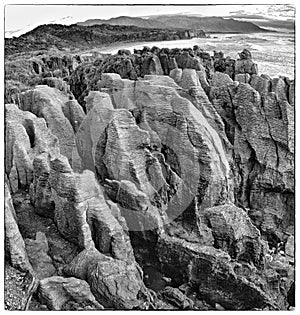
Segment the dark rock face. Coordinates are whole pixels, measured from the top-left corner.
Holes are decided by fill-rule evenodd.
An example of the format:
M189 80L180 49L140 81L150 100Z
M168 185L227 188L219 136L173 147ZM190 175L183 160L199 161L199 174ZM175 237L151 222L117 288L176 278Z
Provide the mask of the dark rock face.
M62 80L55 77L43 79L45 84L20 94L17 105L6 104L6 173L7 179L5 211L6 256L10 265L37 277L39 303L52 310L87 309L140 309L251 310L256 309L283 310L294 304L294 123L293 96L294 82L282 77L274 79L258 74L250 52L244 49L235 61L218 52L211 56L196 46L192 49L164 49L146 47L132 54L125 50L119 50L118 54L76 67L69 81L72 95ZM33 68L40 73L42 65L35 63ZM52 62L60 69L60 58ZM30 218L40 218L35 222L30 223Z

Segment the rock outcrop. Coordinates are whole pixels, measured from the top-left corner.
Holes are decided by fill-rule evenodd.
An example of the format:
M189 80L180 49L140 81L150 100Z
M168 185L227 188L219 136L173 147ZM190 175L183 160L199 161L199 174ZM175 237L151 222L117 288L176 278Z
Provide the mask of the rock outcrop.
M238 204L249 209L249 215L262 232L267 235L269 241L284 240L283 231L292 229L294 212L294 190L293 186L294 154L294 135L292 131L294 127L294 113L292 107L287 101L278 98L277 94L266 89L257 81L253 83L256 89L260 90L260 93L252 88L249 84L240 83L239 85L230 84L226 86L216 85L211 92L212 102L225 123L227 136L234 148L235 177L237 181L236 200ZM266 82L263 77L259 81Z
M69 100L67 96L59 90L44 86L38 86L33 90L31 90L22 94L20 108L25 111L30 111L38 117L44 118L50 130L59 140L60 153L67 156L70 162L72 161L72 153L75 147L75 140L74 131L76 131L84 116L84 113L80 105L75 101Z
M76 262L72 262L72 266L78 263L88 267L87 276L81 276L81 273L71 271L70 275L86 280L89 284L93 293L98 301L106 307L125 308L139 307L140 303L138 295L141 289L148 293L142 281L142 274L135 261L127 232L127 225L120 215L120 211L114 203L105 201L101 188L97 182L94 173L88 170L80 174L74 173L71 168L66 157L60 155L52 159L44 155L44 164L49 163L48 168L50 169L49 184L51 188L54 205L54 220L60 233L68 240L76 244L83 254L76 258ZM92 251L95 255L92 263L84 251Z
M11 197L7 183L5 183L5 254L8 258L10 262L11 266L21 270L22 271L32 271L32 267L29 261L27 253L25 248L25 244L23 239L20 233L16 219L16 216Z
M258 72L257 64L255 64L252 60L252 56L250 52L246 49L245 49L240 53L239 54L239 59L236 60L235 67L235 73L238 74L257 74Z
M98 310L103 309L103 306L97 302L95 298L91 292L88 284L83 280L77 279L72 277L68 278L61 277L57 276L46 278L40 281L38 291L38 295L42 302L44 302L50 310L60 310L68 308L63 306L70 301L77 304L75 309L80 310Z
M253 262L256 265L260 265L263 253L263 247L261 241L259 230L253 225L250 219L245 211L232 205L225 205L206 209L205 211L205 215L208 221L208 226L211 227L215 243L214 242L215 247L219 248L229 253L232 258L249 262L249 263Z
M170 287L166 287L162 292L162 294L166 299L168 301L173 304L174 304L180 309L193 309L193 301L186 296L177 288Z
M198 294L212 305L218 303L227 309L250 309L254 307L262 307L267 305L273 299L265 294L261 289L248 281L242 276L235 275L234 266L231 262L230 256L223 251L210 246L206 246L188 242L175 237L166 236L162 236L158 242L157 251L164 270L170 274L176 275L176 281L179 285L188 282L197 288Z
M16 105L10 104L12 105L6 105L6 141L5 170L8 177L10 187L13 193L20 189L28 189L33 179L33 160L35 156L51 148L54 154L59 152L58 140L48 129L45 120L37 117L31 112L20 110Z
M5 221L6 259L11 266L30 273L39 278L38 301L50 310L89 309L149 309L284 310L293 305L295 280L294 273L294 110L293 96L294 82L282 77L274 79L258 74L250 52L244 49L237 61L215 51L213 57L197 46L192 49L144 48L133 53L119 49L118 54L74 67L68 84L57 77L45 77L43 85L19 94L17 105L6 104L6 156ZM53 69L60 70L64 66L59 59L53 59ZM43 72L41 63L34 63L36 73Z
M89 283L92 292L98 301L105 307L119 309L129 309L141 307L143 303L148 302L149 304L149 294L142 281L142 273L140 268L136 263L113 259L110 257L104 255L92 248L82 251L69 265L64 268L64 273L70 276L74 276L81 279L85 280ZM144 300L138 298L144 296Z
M198 195L201 207L211 206L223 202L228 198L226 184L229 180L229 168L221 142L216 132L207 122L200 112L186 99L178 95L176 89L181 89L171 80L162 80L158 77L150 76L134 85L127 84L127 80L123 80L115 75L105 74L99 85L111 94L112 103L116 109L112 109L107 97L93 106L82 125L77 135L78 149L86 168L94 168L101 181L105 182L106 191L112 200L119 202L123 209L134 209L130 212L130 222L137 222L131 218L145 214L149 221L148 214L157 222L155 226L161 226L159 211L163 211L162 221L167 222L178 216L192 201L194 197ZM125 84L127 99L119 97ZM91 122L96 120L101 121L101 127ZM193 70L193 78L196 83L197 73ZM181 144L173 146L174 141ZM205 190L211 192L206 195Z
M39 279L43 279L52 276L56 274L56 270L54 266L51 258L48 254L49 248L47 239L44 233L40 232L37 232L35 240L29 239L25 239L26 252L27 252L29 260L36 275Z

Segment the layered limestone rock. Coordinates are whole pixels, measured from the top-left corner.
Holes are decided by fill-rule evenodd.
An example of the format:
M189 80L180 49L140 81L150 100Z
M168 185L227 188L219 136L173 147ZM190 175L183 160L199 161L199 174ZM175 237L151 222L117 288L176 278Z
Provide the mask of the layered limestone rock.
M92 292L98 301L105 307L119 309L129 309L141 307L143 303L151 301L151 297L147 291L142 280L142 273L140 267L134 262L130 263L126 261L118 260L112 258L104 255L94 249L89 249L81 252L69 265L64 268L64 273L67 275L76 277L85 280L89 283Z
M65 157L61 156L50 161L50 165L51 171L49 180L55 205L54 218L59 231L63 236L77 245L81 249L90 248L95 246L100 252L110 255L117 259L132 260L133 256L128 237L111 210L112 205L107 204L104 198L102 191L95 178L94 173L89 171L85 171L81 174L74 173L68 163Z
M251 266L245 266L239 269L239 265L232 261L229 255L223 251L210 246L206 246L184 241L184 240L175 237L163 236L158 240L157 251L164 270L167 274L173 275L178 285L189 282L194 289L198 291L198 296L213 305L217 303L227 310L249 310L255 308L265 308L276 309L280 308L271 292L267 283L262 280ZM254 282L259 281L259 285Z
M245 211L232 205L224 205L222 206L214 207L205 210L205 215L208 221L208 225L211 227L215 243L214 242L215 247L220 248L229 253L232 258L239 260L246 261L250 263L252 262L256 265L261 265L261 257L263 253L263 248L259 231L253 224Z
M6 247L11 264L23 270L32 268L40 279L39 300L53 310L110 308L117 309L204 309L211 308L220 310L287 309L294 291L294 140L293 83L286 78L272 79L264 75L258 76L250 51L244 50L237 61L215 52L213 58L195 45L194 49L177 50L146 48L133 54L121 49L117 55L80 67L74 72L70 81L72 92L85 108L86 114L71 94L66 95L66 86L54 78L45 80L46 84L57 87L38 86L20 96L20 109L13 105L6 105L6 170L11 191L29 190L32 205L45 222L54 222L61 236L75 246L66 250L62 259L56 257L57 249L48 251L55 241L38 230L24 242L20 234L8 190L6 192ZM154 282L157 295L148 289Z
M61 154L66 155L71 163L72 160L72 153L75 147L75 138L74 133L78 128L84 116L81 106L74 100L69 100L66 94L56 89L46 86L36 86L35 89L22 93L20 108L25 111L29 111L39 117L44 118L50 131L59 139L59 145Z
M294 157L294 137L293 133L294 127L294 115L292 107L289 103L269 90L267 78L253 76L251 83L256 89L255 91L250 85L242 83L238 85L229 83L225 86L218 84L212 87L211 94L212 102L226 125L226 133L229 140L234 147L234 169L237 187L235 199L238 204L250 209L249 214L259 228L267 235L269 241L284 240L283 230L292 229L294 212L294 186L293 181Z
M49 248L47 239L44 233L40 232L37 232L35 240L29 239L25 239L26 252L27 252L29 260L36 275L39 279L43 279L52 276L56 274L56 270L54 266L51 258L48 254Z
M32 272L32 267L29 261L27 253L25 248L25 244L21 234L20 233L16 219L16 216L11 197L9 189L7 183L5 183L5 256L9 259L11 266L12 266L22 271L28 271Z
M139 296L141 289L145 297L143 301L148 301L147 292L142 280L142 273L135 261L128 234L127 226L117 205L110 201L106 202L102 190L97 181L93 172L86 170L82 174L74 173L69 164L67 157L59 153L57 138L53 136L46 126L45 120L30 113L21 111L12 104L8 109L13 110L16 121L20 121L20 127L24 128L24 133L28 136L24 127L21 124L26 117L40 128L40 137L44 136L43 142L38 138L34 141L35 145L30 156L32 182L30 186L31 200L39 214L53 218L61 235L75 244L80 250L90 249L102 254L98 257L100 261L95 261L97 267L95 271L90 270L88 280L97 298L110 301L105 305L125 308L140 307L141 302ZM48 246L45 234L38 232L35 240L26 239L26 249L34 270L40 279L51 276L57 273L48 254ZM51 308L61 308L60 302L51 301ZM109 258L109 264L102 266L97 264ZM99 266L105 269L99 274L97 270ZM10 136L18 125L14 123ZM131 295L131 300L126 299L129 291ZM106 286L112 286L107 292ZM115 265L113 273L111 266ZM60 306L53 306L57 302ZM125 299L121 303L120 299Z
M179 309L193 309L193 301L186 296L177 288L170 287L166 287L162 292L162 294L167 301L171 303L176 305Z
M129 222L136 224L143 222L143 213L149 222L154 221L157 227L161 226L161 218L165 222L171 221L187 208L195 196L199 198L198 203L201 208L221 203L228 199L229 166L218 134L208 123L204 117L189 100L180 96L177 91L179 87L170 79L161 79L161 77L149 76L133 85L114 74L104 74L99 84L102 89L110 93L114 110L106 97L94 105L83 122L77 136L78 151L87 168L94 169L100 180L105 182L106 190L110 198L122 206L123 214ZM195 70L186 70L187 75L192 72L195 84L200 84ZM147 228L128 226L132 229ZM94 121L101 121L101 124L95 124ZM127 97L121 97L125 92ZM150 224L147 229L154 227Z
M33 160L35 156L43 152L48 151L50 147L54 155L55 154L59 153L58 140L48 129L45 120L41 118L38 118L33 114L29 112L20 110L16 105L10 104L6 106L6 134L5 132L6 142L5 169L8 179L10 187L13 193L20 189L28 189L33 179Z
M141 50L134 50L134 55L127 51L124 54L122 49L116 55L108 56L104 59L100 58L91 63L82 64L72 74L69 81L70 85L70 89L80 103L85 107L85 97L88 96L89 92L95 90L98 81L104 73L115 73L120 75L124 79L136 80L140 77L144 77L147 75L175 75L173 70L188 69L194 69L203 73L212 71L213 65L212 60L208 53L202 52L204 51L195 45L194 49L180 49L176 48L172 49L165 48L161 49L157 47L145 47Z
M120 214L120 210L114 203L105 201L101 188L97 182L94 173L87 170L80 174L74 173L69 165L66 157L61 155L52 159L45 156L44 162L49 164L50 171L49 182L52 192L52 197L55 205L54 214L54 220L60 233L68 240L76 244L82 251L83 255L79 254L71 264L70 270L74 270L72 266L79 263L89 268L84 277L75 270L68 274L84 279L88 282L97 300L106 307L125 308L137 307L141 304L138 295L141 288L147 292L142 281L142 274L135 262L132 249L127 232L127 226ZM95 254L92 265L85 251L91 251ZM110 263L103 265L106 260ZM126 297L130 295L130 300Z
M41 301L51 310L59 310L66 309L66 304L71 301L76 303L75 307L78 310L96 310L103 309L103 306L97 302L90 290L90 288L87 282L83 280L77 279L73 277L65 278L57 276L46 278L40 281L38 291L38 295Z

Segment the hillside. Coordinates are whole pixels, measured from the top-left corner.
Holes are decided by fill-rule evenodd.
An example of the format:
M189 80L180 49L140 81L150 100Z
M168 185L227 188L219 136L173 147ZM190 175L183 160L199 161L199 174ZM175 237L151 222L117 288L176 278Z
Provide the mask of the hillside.
M156 28L179 29L177 28L201 29L207 32L215 33L213 32L240 33L265 32L266 30L250 22L245 22L232 19L225 19L221 17L203 17L184 15L160 15L146 18L140 18L123 16L109 19L110 20L96 19L88 20L83 22L77 23L77 25L86 26L99 24L122 25L133 25L139 27Z
M154 28L149 29L134 26L114 25L105 25L105 24L89 26L82 26L74 24L69 26L58 24L48 24L39 26L31 31L19 37L5 39L5 55L30 51L56 49L69 51L74 50L85 49L109 44L117 42L142 41L153 41L174 40L185 39L196 36L201 37L205 37L204 31L200 31L196 34L191 34L183 30L173 30Z
M112 18L108 20L102 19L90 19L83 22L80 22L76 24L78 25L85 26L105 24L114 25L126 25L128 26L133 25L138 27L149 28L165 28L165 24L159 21L155 20L147 19L137 17L119 16L121 17ZM175 27L170 27L173 28Z

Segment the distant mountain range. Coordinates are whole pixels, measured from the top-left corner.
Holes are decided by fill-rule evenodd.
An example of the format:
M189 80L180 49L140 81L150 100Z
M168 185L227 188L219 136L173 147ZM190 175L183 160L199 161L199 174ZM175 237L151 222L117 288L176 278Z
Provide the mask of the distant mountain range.
M265 32L269 31L251 22L235 20L231 18L226 19L221 17L203 17L188 15L157 15L155 16L151 16L147 18L122 16L106 20L102 19L92 19L77 23L77 25L85 26L105 24L114 25L132 25L137 27L169 29L200 29L207 33L244 33Z
M263 28L280 32L294 32L295 30L295 21L291 19L289 20L279 20L264 18L266 17L256 16L247 17L241 16L237 16L233 18L236 19L240 21L246 21L251 22Z

